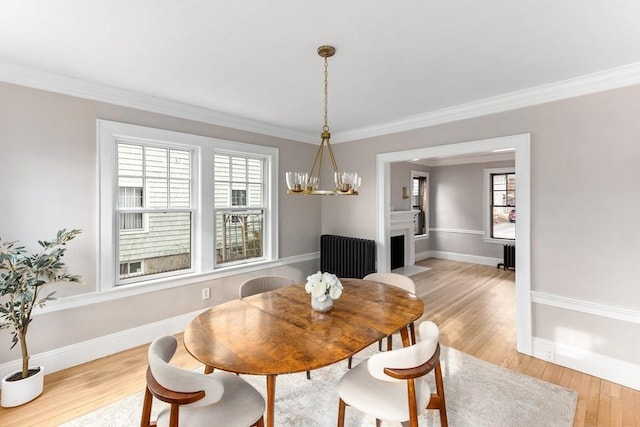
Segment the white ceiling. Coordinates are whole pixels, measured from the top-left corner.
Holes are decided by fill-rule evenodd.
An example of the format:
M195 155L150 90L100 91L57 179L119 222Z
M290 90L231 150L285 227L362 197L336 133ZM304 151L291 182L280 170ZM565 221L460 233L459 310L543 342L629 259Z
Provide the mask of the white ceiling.
M315 49L324 43L336 46L337 54L329 60L329 122L333 136L423 115L447 108L640 62L640 1L222 1L0 1L0 68L0 81L9 74L10 66L19 66L18 70L37 70L169 100L260 123L319 139L322 117L322 92L323 64Z

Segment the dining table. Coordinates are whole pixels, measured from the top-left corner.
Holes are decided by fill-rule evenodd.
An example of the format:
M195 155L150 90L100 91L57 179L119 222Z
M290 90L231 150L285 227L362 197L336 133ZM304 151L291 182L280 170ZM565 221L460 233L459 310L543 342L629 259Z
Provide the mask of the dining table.
M311 306L310 295L305 292L304 284L293 285L231 301L210 307L194 318L188 325L184 334L184 344L187 351L196 359L205 365L205 374L217 369L239 374L266 375L267 389L266 426L274 427L276 380L277 375L310 371L345 360L377 341L399 331L406 347L410 342L407 325L418 319L424 312L424 302L414 294L393 286L363 279L341 278L343 292L330 311L323 313L314 311Z

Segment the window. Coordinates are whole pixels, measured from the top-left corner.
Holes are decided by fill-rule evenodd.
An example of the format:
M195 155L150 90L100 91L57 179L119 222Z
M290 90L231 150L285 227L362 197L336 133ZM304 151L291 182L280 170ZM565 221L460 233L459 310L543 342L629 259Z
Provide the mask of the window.
M191 269L192 263L192 234L193 216L191 191L192 171L192 150L174 147L170 145L161 146L148 142L131 142L121 138L117 143L117 167L119 191L119 204L116 210L119 218L118 255L120 266L120 280L135 276L146 276ZM143 214L148 219L148 228L143 230L142 223ZM146 269L142 271L140 260L144 260ZM141 195L148 194L146 201ZM134 264L131 259L138 260Z
M116 286L148 282L167 277L211 273L219 267L238 268L242 265L277 259L277 149L113 122L98 120L98 139L100 158L100 289L107 289Z
M120 278L124 278L143 274L143 261L134 261L132 262L128 262L120 263Z
M485 230L485 237L498 240L515 240L516 204L516 175L514 169L485 169L485 181L488 195L487 199L488 203L486 207L488 218L487 230Z
M428 218L428 173L419 171L411 171L412 180L411 193L411 200L412 210L420 211L414 216L414 234L417 236L428 236L429 221Z
M123 210L127 208L143 208L143 187L131 187L121 186L119 189L119 205ZM135 231L143 230L143 213L120 213L120 230Z
M222 264L235 262L262 257L263 238L264 190L264 159L232 154L216 153L214 168L214 185L216 232L216 264Z

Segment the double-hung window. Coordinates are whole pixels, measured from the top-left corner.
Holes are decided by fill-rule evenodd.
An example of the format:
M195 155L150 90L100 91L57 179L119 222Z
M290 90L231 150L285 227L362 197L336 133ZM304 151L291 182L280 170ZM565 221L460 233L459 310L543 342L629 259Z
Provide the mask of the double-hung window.
M277 148L272 148L114 122L98 120L98 139L100 162L100 248L99 267L100 289L133 284L154 283L158 280L212 273L219 268L240 268L244 265L277 259Z
M488 240L502 241L507 240L515 240L516 204L516 176L514 168L495 168L491 169L485 169L485 189L486 193L485 202L485 209L487 220L485 224L485 238Z
M192 150L181 147L144 141L131 141L121 137L117 142L117 169L118 191L121 196L116 211L116 218L119 222L118 253L120 280L139 276L160 275L178 271L190 271L192 264L192 250L193 216L191 187L192 175Z
M214 210L216 229L215 241L216 255L216 263L219 265L263 258L264 218L265 207L264 168L265 159L232 153L216 152L214 163L214 191L215 203Z

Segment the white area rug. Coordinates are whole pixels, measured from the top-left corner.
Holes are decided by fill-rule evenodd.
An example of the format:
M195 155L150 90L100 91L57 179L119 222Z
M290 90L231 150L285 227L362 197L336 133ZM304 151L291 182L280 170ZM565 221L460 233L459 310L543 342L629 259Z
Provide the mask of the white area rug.
M450 427L560 427L573 425L577 395L574 391L496 366L451 348L443 347L441 353L448 418ZM307 380L304 373L279 376L276 381L276 408L275 425L279 427L334 427L337 422L338 399L336 386L340 378L347 370L347 361L311 372L311 380ZM139 426L143 393L138 393L64 424L65 427L91 426L112 427ZM351 427L375 426L375 419L348 407L345 425ZM440 426L438 410L427 410L420 418L420 426ZM266 379L262 376L242 376L266 396ZM377 351L377 343L353 357L354 366ZM163 403L154 400L154 416ZM382 422L384 426L395 426L400 424ZM434 391L433 374L430 374L431 386Z

